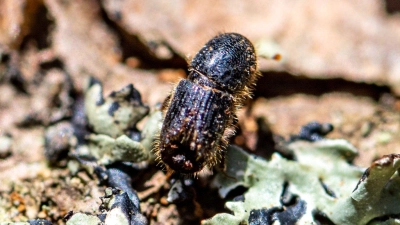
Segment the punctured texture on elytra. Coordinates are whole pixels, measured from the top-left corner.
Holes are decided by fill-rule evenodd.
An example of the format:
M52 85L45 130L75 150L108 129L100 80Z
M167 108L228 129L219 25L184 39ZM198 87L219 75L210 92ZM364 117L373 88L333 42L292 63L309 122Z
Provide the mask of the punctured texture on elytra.
M184 174L195 174L199 172L205 167L211 168L222 160L229 138L234 132L234 122L236 118L236 112L241 106L245 98L250 96L250 90L258 76L257 67L257 59L253 45L248 39L238 33L225 33L212 38L195 56L191 62L189 69L190 73L187 79L181 80L174 88L164 103L164 120L160 134L156 143L155 152L158 159L170 170Z

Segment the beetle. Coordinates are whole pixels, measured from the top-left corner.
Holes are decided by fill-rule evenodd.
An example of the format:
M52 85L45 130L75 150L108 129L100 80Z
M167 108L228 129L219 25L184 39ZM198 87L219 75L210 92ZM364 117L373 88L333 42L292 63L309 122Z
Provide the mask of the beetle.
M163 105L164 118L161 130L157 138L155 149L156 158L170 171L185 174L197 174L205 167L211 168L223 160L228 143L228 139L235 133L235 120L237 123L236 111L241 108L243 101L251 95L251 90L260 74L257 67L257 58L253 44L243 35L236 33L222 33L209 40L194 57L189 66L189 74L187 78L179 81L165 101Z

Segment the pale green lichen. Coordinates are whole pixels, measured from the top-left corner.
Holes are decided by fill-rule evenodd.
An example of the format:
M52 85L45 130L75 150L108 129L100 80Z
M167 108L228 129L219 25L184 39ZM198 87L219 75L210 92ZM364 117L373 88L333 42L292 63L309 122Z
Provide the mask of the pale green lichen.
M238 186L244 186L248 188L244 195L244 202L228 201L226 206L233 214L221 213L208 220L203 221L203 224L248 224L251 210L257 209L284 208L281 201L284 184L288 185L290 192L306 202L306 211L296 223L301 224L310 224L315 223L312 211L317 210L323 213L336 224L367 224L377 218L400 213L400 192L399 177L396 171L400 168L399 155L387 156L377 161L370 167L368 176L364 176L357 189L353 192L364 170L349 164L356 154L356 149L345 140L324 140L313 143L301 141L294 142L285 147L294 154L296 161L286 159L275 153L270 161L251 155L237 147L232 146L228 149L226 174L237 179L233 179L222 174L217 175L213 185L219 188L219 192L222 197L226 197L229 192ZM334 195L328 193L323 184L327 186ZM398 224L394 220L390 223Z
M158 134L161 129L162 123L163 117L162 119L162 114L161 110L156 110L152 111L148 117L146 122L141 132L142 139L140 142L145 149L147 150L150 155L150 159L154 159L155 155L151 153L156 135Z
M94 132L88 136L88 151L85 152L83 148L78 151L78 155L90 155L97 159L97 162L102 165L107 165L117 161L133 162L135 163L151 159L151 151L155 135L158 131L162 118L160 110L154 110L148 118L146 123L141 133L141 141L131 139L128 135L131 131L136 129L136 125L144 116L148 114L149 109L141 103L140 94L136 91L132 85L129 85L119 91L111 93L108 97L103 98L102 85L97 81L92 78L90 85L85 95L85 109L88 119L89 124L92 128Z
M391 218L385 221L374 221L368 224L369 225L399 225L400 223L400 219L395 219Z
M385 156L380 159L375 161L367 170L354 191L349 197L338 200L334 207L328 212L334 215L341 215L331 219L338 224L355 224L356 221L359 224L366 224L369 222L381 217L395 215L400 213L400 177L398 172L400 168L400 155L395 154ZM396 222L395 220L391 222Z
M99 163L103 165L107 165L112 163L116 161L137 162L144 161L150 159L152 155L151 153L154 137L158 130L158 126L162 117L160 111L154 111L149 117L143 130L142 131L142 139L140 142L134 141L125 135L122 135L117 138L113 138L109 136L102 134L91 134L88 139L89 141L89 147L90 155L95 157Z
M119 161L138 162L148 159L148 155L146 151L140 142L133 141L128 137L126 135L122 135L117 138L112 138L106 135L100 134L91 134L89 137L89 148L93 156L97 159L100 164L106 165L111 163L115 161Z
M76 213L68 220L66 224L69 225L97 225L101 224L101 220L96 216L92 215L88 215L83 213Z
M149 108L141 104L141 102L136 99L132 99L132 92L136 91L132 85L128 85L119 91L111 93L111 94L103 99L102 86L99 82L96 82L91 84L85 94L85 110L89 123L92 127L95 133L100 134L104 134L115 138L126 133L130 128L134 127L137 123L139 121L147 115Z

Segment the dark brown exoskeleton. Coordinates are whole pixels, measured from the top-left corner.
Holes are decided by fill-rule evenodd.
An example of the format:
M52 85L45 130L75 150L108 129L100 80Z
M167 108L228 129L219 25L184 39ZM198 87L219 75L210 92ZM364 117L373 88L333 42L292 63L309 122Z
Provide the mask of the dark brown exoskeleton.
M250 96L250 90L259 74L257 70L257 59L253 45L248 39L238 33L225 33L212 38L195 56L190 64L188 78L179 82L164 103L164 120L155 151L157 157L169 169L184 174L195 174L199 172L205 167L211 168L223 159L228 143L228 138L234 134L234 122L236 118L236 112L241 106L245 98Z

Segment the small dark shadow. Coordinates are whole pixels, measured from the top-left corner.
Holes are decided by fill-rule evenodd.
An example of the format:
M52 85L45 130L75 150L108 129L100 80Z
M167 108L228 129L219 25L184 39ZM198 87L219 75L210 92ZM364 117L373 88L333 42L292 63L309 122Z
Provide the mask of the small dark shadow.
M388 14L392 14L396 13L400 11L400 1L398 0L385 0L385 7L386 11Z
M187 70L187 63L185 59L177 53L166 43L145 43L136 36L128 32L108 16L104 8L101 8L101 13L103 20L108 27L110 29L116 34L119 40L121 48L122 54L122 61L124 61L130 57L134 57L139 58L141 62L139 67L143 69L150 69L173 68L182 68ZM152 52L150 47L159 44L160 44L166 47L173 55L168 59L160 59L155 56ZM120 13L115 14L117 15L113 15L116 21L122 19L122 14Z
M313 210L312 213L314 220L315 221L317 225L335 225L328 217L326 214L318 210Z
M30 28L29 27L29 32L24 38L21 45L21 49L24 49L26 46L28 44L33 40L39 50L49 48L51 43L50 42L51 39L49 37L50 33L50 29L54 26L54 21L50 19L49 18L49 13L45 5L41 5L37 11L34 18L33 17L33 22Z
M378 101L383 94L391 93L391 89L387 86L380 86L375 84L359 83L345 80L340 78L324 79L313 79L302 76L296 76L286 72L267 72L262 74L262 77L258 80L255 92L255 97L263 97L270 98L280 96L287 96L300 93L318 96L328 93L337 92L341 92L350 93L357 96L369 97L376 101Z
M338 198L337 197L333 190L328 187L323 181L320 177L319 181L321 185L326 193L327 194L332 197L334 198Z

